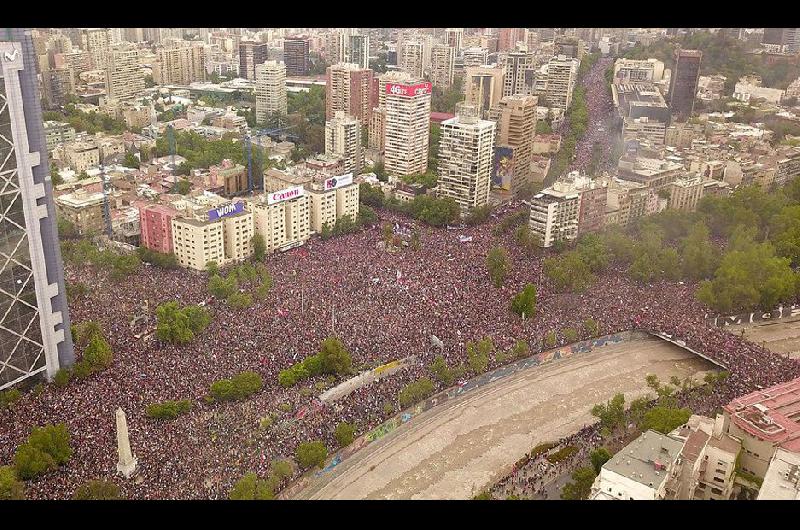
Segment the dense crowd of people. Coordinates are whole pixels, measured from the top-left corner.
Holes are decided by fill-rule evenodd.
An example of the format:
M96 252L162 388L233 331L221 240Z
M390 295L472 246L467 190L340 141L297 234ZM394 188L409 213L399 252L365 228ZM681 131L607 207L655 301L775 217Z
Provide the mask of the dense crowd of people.
M89 284L91 293L70 303L71 319L75 322L98 321L114 350L114 364L104 372L61 388L48 384L41 393L29 393L10 409L0 412L0 466L13 462L14 451L37 425L65 422L75 451L67 466L27 484L28 498L68 498L87 480L115 476L117 456L114 410L120 406L127 413L132 449L140 464L134 479L118 480L124 497L152 499L193 498L226 498L236 480L251 470L265 478L274 459L292 456L298 443L319 439L335 450L334 428L341 421L355 422L358 435L374 428L399 409L397 394L404 385L425 374L440 349L431 345L431 334L443 341L441 352L451 367L466 362L466 342L490 337L498 350L509 350L517 340L527 340L532 353L546 348L543 337L553 330L564 345L563 329L573 327L581 339L589 336L583 323L595 319L602 335L636 327L675 335L697 350L726 365L732 376L706 400L711 408L743 393L798 376L798 364L707 323L704 309L693 297L694 286L671 283L637 285L615 270L609 270L584 294L553 293L541 272L541 259L526 254L515 244L512 232L496 236L494 229L506 212L497 212L484 225L456 230L434 229L419 225L421 247L386 247L381 226L323 241L314 238L303 247L270 256L265 260L275 283L267 298L247 309L235 310L208 294L206 273L144 266L123 282L113 282L91 267L66 267L67 282ZM324 404L316 398L323 390L345 379L319 376L287 389L277 383L278 372L316 352L324 338L337 335L351 353L357 370L415 355L418 363L367 385L338 400ZM155 307L174 299L185 305L205 302L214 319L189 345L175 346L154 339ZM246 401L216 404L204 401L211 383L246 370L262 374L265 389ZM192 399L192 411L169 422L146 418L145 407L153 402ZM494 288L486 267L486 254L496 244L509 250L510 270L502 287ZM509 300L529 282L538 289L537 314L524 321L509 311ZM149 301L149 320L132 329L129 321L140 312L144 299ZM393 214L381 212L381 223L409 222ZM265 417L272 418L270 427L260 425ZM594 436L589 429L574 436ZM499 365L493 357L489 369Z
M585 96L588 115L588 123L585 133L579 140L575 148L574 158L568 170L586 172L590 167L595 157L595 171L612 170L615 163L612 156L612 152L616 135L612 133L611 128L613 124L615 111L612 97L607 87L607 83L604 76L606 71L613 63L613 59L609 57L601 57L586 73L579 82L586 89ZM568 124L563 124L567 127L562 133L568 132Z

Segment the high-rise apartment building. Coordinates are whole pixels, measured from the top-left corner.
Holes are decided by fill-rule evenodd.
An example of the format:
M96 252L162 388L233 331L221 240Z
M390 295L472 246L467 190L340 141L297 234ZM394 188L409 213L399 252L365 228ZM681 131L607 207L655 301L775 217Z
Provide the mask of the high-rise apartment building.
M267 252L286 249L301 245L310 238L310 199L301 186L284 189L265 194L260 200L256 199L246 201L246 206L253 214L253 221L255 233L263 237Z
M494 158L495 122L480 119L476 107L468 104L458 104L455 117L442 122L439 146L438 177L438 189L441 196L453 198L463 210L484 206L488 204Z
M361 124L358 120L342 111L337 111L332 119L326 121L325 132L325 155L337 155L343 159L343 170L347 173L360 174L364 164L364 155L361 140Z
M45 104L51 109L57 108L66 105L69 96L75 93L74 84L74 77L72 69L67 66L47 70L42 72L42 77L44 97Z
M503 96L530 94L534 82L535 68L535 54L524 52L508 52L498 56L498 66L505 68L505 73L503 91Z
M110 29L104 28L83 29L80 34L80 39L81 47L84 51L88 52L91 59L92 68L101 70L106 68L106 55L111 45L111 33Z
M480 116L484 117L488 115L489 109L498 103L503 96L503 89L505 73L505 69L495 65L489 66L467 67L466 70L464 83L465 93L465 102L476 106Z
M156 50L157 61L153 66L153 78L155 83L159 85L175 84L186 85L198 81L204 81L206 77L206 61L205 50L202 44L185 41L178 41L172 40L165 46Z
M462 28L447 28L445 31L445 43L450 47L454 48L456 55L460 55L463 47L464 29Z
M566 111L571 104L573 91L577 77L579 62L577 59L571 58L562 55L553 58L549 61L547 69L546 98L549 105Z
M403 71L414 77L422 78L424 74L425 56L425 46L424 41L418 40L410 40L403 42L399 51L398 64Z
M678 49L675 53L675 64L670 79L669 104L672 114L678 116L678 121L686 121L692 115L699 79L699 73L702 56L702 52L697 50L684 50Z
M327 68L326 97L326 119L330 120L338 110L356 118L365 126L369 125L370 116L375 103L372 96L373 74L372 70L363 68L356 64L340 63Z
M60 248L58 241L52 183L50 179L45 136L43 129L34 50L30 31L22 28L9 28L0 35L0 57L0 201L4 206L0 211L0 229L3 235L0 242L0 298L3 308L0 320L0 390L40 374L51 380L60 367L73 365L74 357Z
M346 62L356 64L363 69L369 69L369 49L370 43L368 35L350 35L348 38L348 43L346 51Z
M309 48L310 44L308 38L304 37L292 37L284 39L284 61L288 76L303 76L308 75L309 69Z
M523 28L500 28L498 35L498 41L497 48L498 52L514 50L516 48L517 42L524 41L525 37Z
M453 82L454 72L455 49L451 46L442 44L432 45L431 54L431 58L430 79L433 85L444 90L450 87Z
M385 88L385 135L384 164L387 172L397 175L406 175L423 173L427 170L428 156L431 97L431 83L420 80L401 83L386 83Z
M246 79L254 80L256 76L255 71L256 66L262 64L267 60L268 48L268 44L250 41L241 41L239 44L239 76Z
M463 63L465 67L486 65L488 61L488 52L487 48L475 47L463 49Z
M134 98L143 92L145 88L144 76L139 63L139 54L137 49L130 47L123 47L118 49L111 50L107 55L106 78L106 91L109 99L122 100Z
M349 36L344 32L340 30L333 30L326 35L326 39L325 50L326 58L329 64L337 64L342 62L346 62L347 56L348 40Z
M490 110L489 116L497 125L496 145L498 149L505 147L511 149L512 159L511 167L507 168L511 175L502 175L502 184L506 184L512 192L517 193L532 181L531 165L536 124L536 111L539 97L533 96L507 96L499 101L497 105ZM494 183L503 187L500 183Z
M283 115L287 114L286 68L284 63L275 61L267 61L256 66L255 73L256 122L264 124L269 116L275 113L279 113Z

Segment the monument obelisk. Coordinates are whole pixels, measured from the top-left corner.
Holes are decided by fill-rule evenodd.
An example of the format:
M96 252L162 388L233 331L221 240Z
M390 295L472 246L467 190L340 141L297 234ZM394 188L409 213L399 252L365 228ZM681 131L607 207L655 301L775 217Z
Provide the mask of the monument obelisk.
M116 411L116 422L118 449L119 460L117 466L117 470L126 478L130 478L136 469L137 465L137 460L132 454L130 445L126 415L122 409L118 408Z

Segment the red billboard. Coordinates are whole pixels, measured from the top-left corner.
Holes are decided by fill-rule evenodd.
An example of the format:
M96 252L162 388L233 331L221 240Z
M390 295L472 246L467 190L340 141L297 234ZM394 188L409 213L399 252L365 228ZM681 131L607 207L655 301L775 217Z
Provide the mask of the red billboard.
M418 95L429 94L431 93L432 85L430 82L424 82L411 85L396 83L386 83L386 95L397 95L411 97Z

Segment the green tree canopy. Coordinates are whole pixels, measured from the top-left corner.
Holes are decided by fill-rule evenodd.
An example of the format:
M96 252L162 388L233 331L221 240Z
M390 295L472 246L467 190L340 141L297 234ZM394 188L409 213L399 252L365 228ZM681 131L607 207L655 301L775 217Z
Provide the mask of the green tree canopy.
M90 480L77 489L73 497L74 500L114 500L119 499L120 493L119 488L114 482L106 480Z
M302 468L321 467L327 457L327 449L322 441L313 441L299 444L296 450L296 459Z
M509 271L510 263L507 250L503 247L495 246L489 250L486 259L486 263L490 278L495 287L501 288Z

